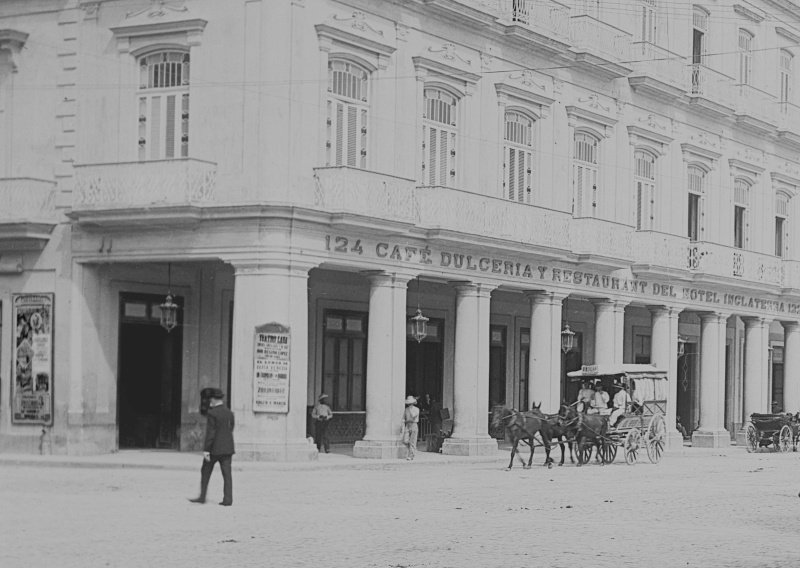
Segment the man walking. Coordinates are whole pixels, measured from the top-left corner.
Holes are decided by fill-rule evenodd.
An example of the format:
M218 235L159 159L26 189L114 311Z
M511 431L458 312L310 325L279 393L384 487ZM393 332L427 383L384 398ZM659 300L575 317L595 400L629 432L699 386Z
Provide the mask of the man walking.
M319 452L321 452L324 446L325 453L329 453L329 449L330 445L327 433L328 422L332 419L333 415L331 408L326 403L328 396L323 393L318 397L318 401L312 411L312 417L315 422L315 441Z
M233 436L234 422L234 415L223 403L224 394L218 387L209 391L210 402L207 416L206 433L204 445L204 459L201 471L201 488L199 497L189 500L195 503L204 503L210 478L215 464L219 462L224 484L224 497L220 505L227 506L232 506L232 479L231 468L232 456L235 452Z
M416 449L418 433L418 427L420 411L416 406L416 398L410 395L405 400L405 407L403 418L403 429L402 442L407 448L407 460L413 460L416 454Z

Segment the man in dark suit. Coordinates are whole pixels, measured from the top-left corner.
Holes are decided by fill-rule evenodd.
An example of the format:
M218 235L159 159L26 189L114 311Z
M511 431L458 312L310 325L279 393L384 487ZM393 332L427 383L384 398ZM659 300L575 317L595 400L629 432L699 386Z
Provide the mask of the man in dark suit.
M196 503L205 503L208 484L215 464L219 461L224 483L224 497L220 505L227 506L232 505L232 481L231 468L232 456L235 452L233 436L234 422L234 415L223 403L224 393L218 388L204 389L208 392L210 400L207 416L206 433L204 445L204 459L201 471L201 489L199 497L190 501Z

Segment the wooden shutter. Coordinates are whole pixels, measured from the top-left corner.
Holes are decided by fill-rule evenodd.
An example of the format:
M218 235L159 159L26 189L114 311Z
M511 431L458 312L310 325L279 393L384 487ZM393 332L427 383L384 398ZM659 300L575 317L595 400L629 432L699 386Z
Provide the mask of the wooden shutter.
M367 144L369 109L367 96L368 86L368 72L353 63L342 61L330 61L329 66L329 74L326 128L327 139L325 144L326 166L344 166L367 168Z
M423 149L422 182L428 185L439 185L449 187L455 186L456 172L456 153L457 131L455 125L455 100L452 96L437 89L425 89L425 111L423 129Z

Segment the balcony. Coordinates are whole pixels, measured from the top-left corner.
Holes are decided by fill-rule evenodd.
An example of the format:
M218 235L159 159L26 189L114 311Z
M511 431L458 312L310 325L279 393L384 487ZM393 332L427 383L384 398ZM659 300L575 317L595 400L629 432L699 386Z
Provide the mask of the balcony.
M631 35L626 32L588 15L579 15L570 18L570 37L577 66L589 73L608 79L624 77L631 73L630 56Z
M672 101L686 94L689 81L689 69L683 61L683 57L651 43L647 42L633 42L631 46L631 56L633 72L628 78L629 83L634 91L660 99Z
M800 149L800 107L794 104L787 102L781 102L777 104L778 110L778 120L777 131L778 139L791 146L795 149Z
M722 116L730 116L736 108L736 93L734 87L734 80L730 77L700 64L693 64L691 67L690 104L694 105Z
M800 261L792 260L782 260L782 286L784 294L800 294Z
M781 258L770 255L707 242L695 242L688 247L688 267L698 280L710 280L728 284L735 280L762 291L764 286L782 287L784 271Z
M569 7L552 0L500 0L500 22L506 26L506 37L519 39L525 47L535 44L539 50L549 54L565 53L569 50L570 34L570 26Z
M736 84L737 94L737 103L735 113L737 124L752 131L757 134L765 134L773 132L777 126L778 102L775 96L745 84Z
M506 0L405 0L406 3L413 3L423 5L428 13L435 14L461 26L483 27L493 24L500 14L501 4Z
M429 236L443 235L447 233L454 233L487 238L500 239L533 247L552 254L556 248L562 254L570 252L570 214L489 196L436 186L417 187L417 201L419 205L420 225L429 231Z
M633 263L633 238L635 231L631 226L594 218L572 218L571 223L572 251L577 255L580 262L600 267L608 267L627 268Z
M688 276L687 249L690 242L688 238L655 231L635 231L633 238L633 250L634 262L631 268L636 275L648 275L672 277Z
M0 251L29 250L42 249L49 239L54 228L58 223L58 216L55 206L55 182L31 178L0 178Z
M149 222L153 220L176 222L197 221L204 206L216 205L218 196L215 190L216 178L216 164L200 160L185 158L184 159L81 165L75 165L75 187L70 217L78 223L119 224ZM225 195L226 202L235 201L230 195Z
M350 218L358 218L363 223L364 219L378 219L380 226L385 228L387 221L397 224L416 224L419 220L418 206L415 195L415 181L345 166L315 168L314 208L322 210L333 215L332 223L345 223Z

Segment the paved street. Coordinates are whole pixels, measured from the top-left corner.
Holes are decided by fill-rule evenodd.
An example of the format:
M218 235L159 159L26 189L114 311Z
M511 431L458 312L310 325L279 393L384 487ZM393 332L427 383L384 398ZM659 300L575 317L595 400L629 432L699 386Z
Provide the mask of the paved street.
M517 464L511 473L503 471L509 453L502 452L496 461L444 461L440 456L424 455L424 461L382 463L357 461L340 455L322 455L318 464L239 464L234 473L234 507L220 508L222 477L215 470L208 505L189 504L185 498L195 496L199 480L198 456L170 457L165 463L197 464L198 471L175 469L24 466L0 461L0 543L0 567L57 567L337 566L382 567L606 566L775 567L800 566L800 543L797 536L800 513L800 454L746 453L743 449L705 450L688 448L668 455L657 467L645 461L629 467L622 460L612 465L523 470Z

